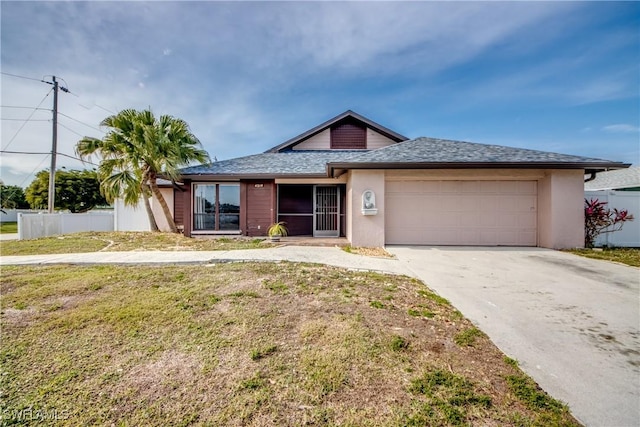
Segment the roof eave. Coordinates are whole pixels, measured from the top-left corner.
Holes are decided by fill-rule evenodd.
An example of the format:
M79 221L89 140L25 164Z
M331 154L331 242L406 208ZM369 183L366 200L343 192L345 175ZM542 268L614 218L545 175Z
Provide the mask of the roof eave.
M503 162L331 162L327 164L327 169L329 176L333 176L335 170L364 169L476 169L581 169L588 173L595 172L599 172L614 169L628 168L631 164L614 162Z
M212 181L218 180L223 181L234 181L256 179L262 179L266 180L287 178L294 179L323 179L329 176L326 174L278 174L258 173L236 174L211 174L203 173L201 174L196 174L182 175L182 179L187 179L193 181L201 180Z

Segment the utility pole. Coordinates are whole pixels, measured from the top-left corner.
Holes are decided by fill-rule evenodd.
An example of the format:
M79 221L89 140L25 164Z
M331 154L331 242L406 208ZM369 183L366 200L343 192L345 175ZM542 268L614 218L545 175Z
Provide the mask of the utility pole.
M54 98L53 99L53 117L52 140L51 161L49 178L48 197L48 213L54 213L55 203L55 176L57 152L57 127L58 105L58 91L61 90L69 94L69 90L65 87L61 87L56 79L56 76L52 76L52 82L42 80L42 82L53 85Z
M55 174L56 168L57 146L57 125L58 93L59 85L55 76L52 76L54 89L53 106L53 118L52 141L51 161L49 178L48 199L48 213L54 213L55 189Z

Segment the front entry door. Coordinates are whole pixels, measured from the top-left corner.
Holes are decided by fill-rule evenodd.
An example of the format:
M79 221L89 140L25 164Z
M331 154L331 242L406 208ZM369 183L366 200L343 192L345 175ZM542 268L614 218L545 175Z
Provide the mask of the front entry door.
M318 185L314 187L314 237L339 237L340 201L339 187L335 186L324 186Z

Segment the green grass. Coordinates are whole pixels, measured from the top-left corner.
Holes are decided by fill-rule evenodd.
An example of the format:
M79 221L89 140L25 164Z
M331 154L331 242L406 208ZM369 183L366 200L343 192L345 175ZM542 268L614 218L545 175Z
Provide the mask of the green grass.
M250 355L251 359L255 361L263 358L276 352L277 350L277 346L272 344L270 345L263 346L259 348L252 349Z
M640 248L606 248L602 250L584 249L576 249L568 250L568 252L581 256L596 259L618 262L629 266L640 267Z
M481 413L492 407L492 400L490 396L481 393L473 382L462 376L440 369L436 369L425 373L420 377L412 379L409 391L424 398L417 404L418 410L410 416L409 421L416 421L413 425L452 425L456 426L467 425L471 422L470 413Z
M0 223L0 234L11 233L18 233L18 231L17 222L2 222L4 223Z
M507 382L511 390L525 405L531 409L540 410L547 410L554 413L560 413L566 410L566 406L554 399L550 397L530 378L521 373L516 375L511 375L506 377Z
M180 234L168 233L136 232L85 232L28 240L4 242L0 248L2 256L17 255L79 253L102 251L122 251L161 250L165 251L218 250L250 249L270 247L270 243L265 243L263 239L252 239L240 237L234 238L225 237L215 238L187 238Z
M456 344L463 347L474 346L478 338L485 335L479 329L475 327L471 327L460 332L455 335L454 340Z
M528 402L546 402L532 381L509 380L510 376L524 375L504 360L504 355L487 340L478 340L469 351L442 345L473 326L467 319L450 320L456 311L417 294L425 285L408 277L349 271L331 267L283 262L279 263L228 263L206 268L199 266L4 266L0 280L2 339L0 354L3 423L21 423L5 415L48 410L64 415L55 425L357 425L374 426L470 424L478 425L541 424L540 419L550 419L552 425L578 425L567 411L550 403L533 405ZM425 319L409 316L408 309L419 305L438 313L425 328ZM393 300L387 301L383 310L370 306L388 294L393 288ZM354 289L352 296L345 299L343 289Z

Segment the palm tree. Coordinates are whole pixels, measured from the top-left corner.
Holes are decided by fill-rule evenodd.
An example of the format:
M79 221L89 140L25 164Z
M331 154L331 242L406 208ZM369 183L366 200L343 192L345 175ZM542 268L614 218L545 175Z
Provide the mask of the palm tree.
M165 114L157 120L150 110L139 111L128 109L108 117L102 121L101 125L111 128L102 139L86 137L79 141L75 150L82 159L97 153L103 158L98 169L98 175L101 182L101 189L107 200L112 201L118 197L123 197L126 205L136 205L142 196L152 229L157 230L156 222L148 201L152 193L158 201L172 232L178 232L169 208L157 185L157 177L162 176L175 182L179 177L179 168L194 162L210 161L207 152L200 148L201 144L191 132L186 122Z

